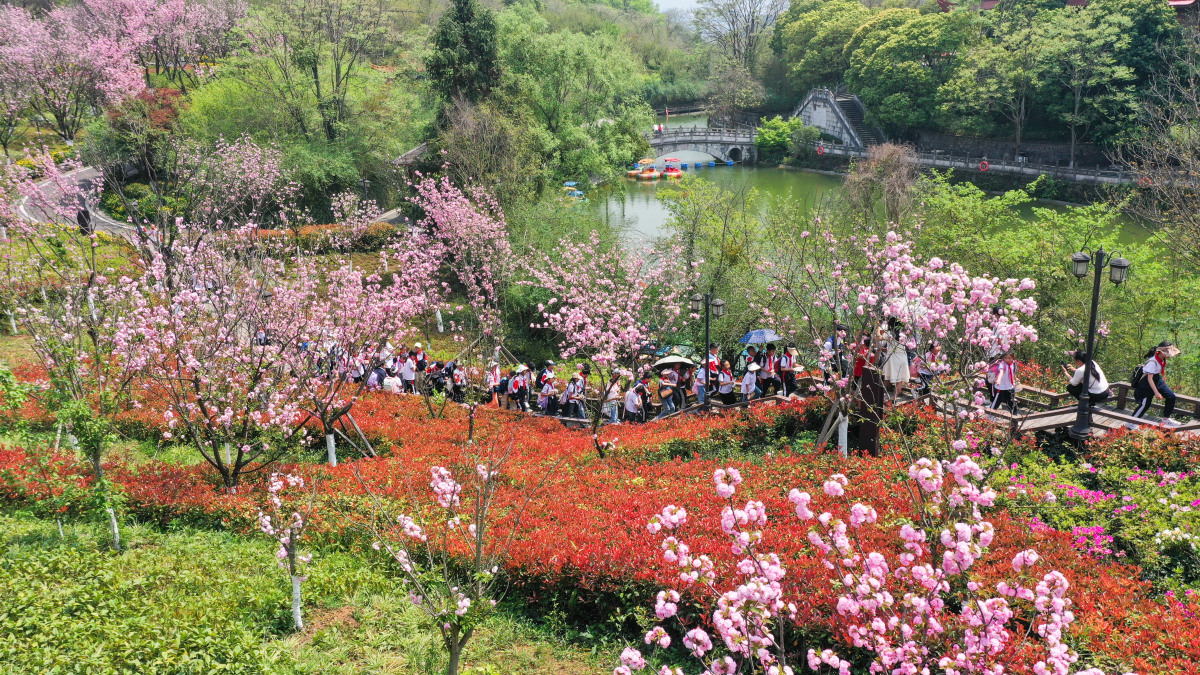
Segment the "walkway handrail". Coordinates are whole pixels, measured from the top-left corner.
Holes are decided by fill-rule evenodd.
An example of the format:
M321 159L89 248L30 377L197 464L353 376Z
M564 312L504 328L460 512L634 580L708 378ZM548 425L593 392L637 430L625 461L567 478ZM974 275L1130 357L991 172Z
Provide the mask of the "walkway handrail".
M1070 168L1052 165L1028 163L1016 163L1000 160L994 160L981 156L964 156L927 152L913 152L915 164L932 168L959 169L974 172L981 171L981 163L986 162L988 170L1010 173L1019 173L1031 175L1045 174L1078 182L1090 182L1112 184L1126 184L1135 182L1136 176L1126 172L1122 167L1115 170ZM814 151L819 147L823 147L823 154L828 155L861 158L869 157L869 151L849 148L842 145L819 142L810 144Z

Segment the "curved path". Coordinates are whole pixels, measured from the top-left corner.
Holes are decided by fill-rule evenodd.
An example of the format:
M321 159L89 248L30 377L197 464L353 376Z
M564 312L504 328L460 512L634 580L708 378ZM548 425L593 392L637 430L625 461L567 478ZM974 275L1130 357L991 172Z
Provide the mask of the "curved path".
M93 227L97 230L130 239L136 236L136 229L132 224L115 221L97 208L91 209L94 204L89 204ZM81 193L87 195L98 193L100 185L103 179L100 171L92 167L82 167L63 175L75 183ZM50 223L60 220L54 213L46 213L44 209L30 204L28 198L21 200L18 209L20 216L31 223ZM49 201L66 208L69 212L77 209L77 205L72 197L67 196L51 180L39 183Z

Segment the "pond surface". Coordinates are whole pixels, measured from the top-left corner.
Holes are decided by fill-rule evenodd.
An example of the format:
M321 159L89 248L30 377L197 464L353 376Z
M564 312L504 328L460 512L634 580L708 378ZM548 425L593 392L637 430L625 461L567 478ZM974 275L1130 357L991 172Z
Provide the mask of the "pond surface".
M789 197L809 208L818 207L835 198L843 180L837 176L765 165L737 165L730 167L718 162L711 168L706 164L712 157L704 153L681 151L669 155L689 165L686 174L694 174L728 188L753 187L767 197ZM665 205L657 199L658 189L667 184L667 180L643 181L623 177L607 185L599 186L589 194L589 205L596 215L634 241L646 241L669 234L667 227L670 214ZM1143 243L1152 238L1151 234L1131 218L1122 218L1119 225L1121 243ZM656 122L672 127L705 127L706 117L703 113L659 118ZM1059 204L1037 203L1036 206L1057 210L1068 208ZM1022 209L1022 217L1033 218L1032 205ZM702 168L696 169L695 162L706 163ZM664 155L656 158L660 169Z

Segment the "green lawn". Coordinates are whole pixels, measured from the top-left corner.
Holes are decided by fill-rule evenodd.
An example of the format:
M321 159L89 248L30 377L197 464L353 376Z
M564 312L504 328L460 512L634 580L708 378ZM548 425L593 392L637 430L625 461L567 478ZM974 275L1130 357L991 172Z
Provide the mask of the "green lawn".
M89 523L67 523L62 539L54 522L12 512L0 514L0 646L0 673L371 673L430 674L442 672L444 661L426 619L406 601L406 595L378 562L345 553L316 553L305 588L305 615L309 628L300 635L290 632L289 582L274 562L272 543L268 539L189 529L162 532L135 525L123 528L128 549L119 555L107 551L102 531ZM556 639L524 620L501 611L488 622L468 648L465 662L469 673L599 673L615 662L615 653L587 651Z

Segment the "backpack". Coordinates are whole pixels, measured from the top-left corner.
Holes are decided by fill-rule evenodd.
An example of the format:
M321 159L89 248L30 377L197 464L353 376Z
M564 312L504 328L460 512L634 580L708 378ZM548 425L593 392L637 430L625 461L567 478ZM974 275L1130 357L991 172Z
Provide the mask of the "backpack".
M1133 372L1130 379L1131 388L1137 388L1142 380L1144 379L1145 375L1143 370L1144 364L1136 367Z

